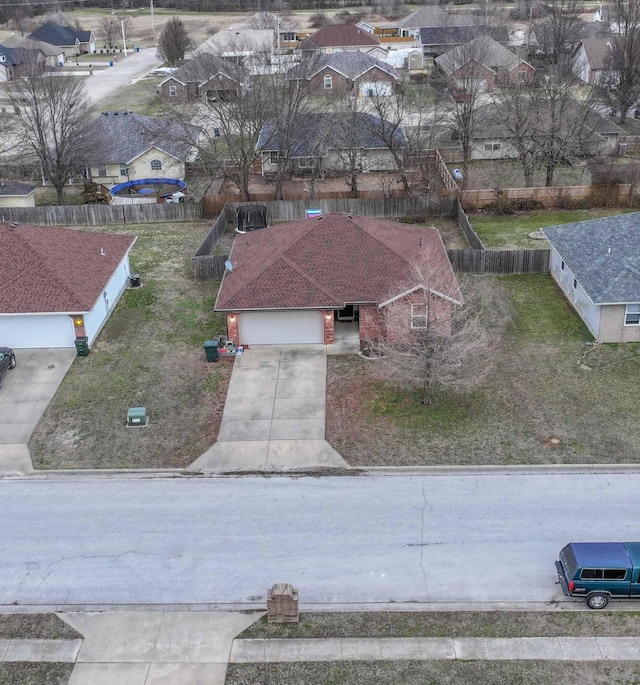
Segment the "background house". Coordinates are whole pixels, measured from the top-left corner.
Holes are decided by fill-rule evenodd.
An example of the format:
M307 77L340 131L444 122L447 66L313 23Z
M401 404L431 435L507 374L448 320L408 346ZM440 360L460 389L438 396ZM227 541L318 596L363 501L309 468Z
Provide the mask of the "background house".
M35 68L37 72L42 72L46 65L45 57L39 49L31 49L20 47L8 47L4 45L0 45L0 81L11 81L26 75Z
M72 55L90 53L95 53L96 49L95 43L96 39L92 31L81 30L59 25L52 22L46 22L28 36L31 39L44 42L59 47L64 48L67 54Z
M501 44L506 45L508 41L508 30L506 26L490 27L479 25L471 26L441 26L419 29L419 41L422 47L424 56L431 56L435 57L454 48L467 43L483 35L487 35Z
M466 79L477 79L484 82L484 87L489 91L502 84L513 82L527 82L532 80L535 72L535 68L502 45L488 36L484 35L477 38L465 45L457 47L441 55L435 59L436 64L441 68L453 85Z
M82 143L86 150L86 176L97 183L113 184L131 180L160 177L185 179L186 162L194 159L196 154L194 143L199 131L196 127L184 127L174 120L152 118L126 111L109 111L102 113L87 126Z
M234 63L217 56L207 53L201 53L163 80L158 87L158 92L162 100L168 103L190 103L195 102L199 99L216 100L222 100L237 96L238 92L243 80L242 70Z
M640 342L640 213L633 213L544 228L542 231L551 244L550 270L553 277L596 340L605 343Z
M41 41L35 40L14 34L2 40L2 44L7 47L13 47L24 48L32 50L38 50L43 54L45 61L47 67L52 68L65 65L65 53L64 48L52 45Z
M338 52L331 54L322 54L312 59L305 60L287 73L287 79L299 81L310 92L316 95L356 95L360 96L391 95L394 91L398 76L393 67L362 52Z
M590 37L582 40L574 51L572 65L573 73L581 80L590 85L599 85L608 61L612 53L610 40L604 37Z
M130 273L129 252L136 239L130 236L82 231L72 229L0 222L0 338L4 345L16 348L74 347L77 337L86 336L91 345L112 312L127 284Z
M0 208L5 207L35 207L35 186L28 184L15 181L0 181Z
M250 345L303 343L332 344L341 325L355 326L362 345L373 339L399 340L410 335L412 330L428 325L429 316L423 307L419 314L413 306L412 296L419 291L423 302L425 284L419 281L414 268L416 261L424 258L440 273L438 293L429 292L434 313L445 316L452 305L461 303L460 292L440 236L436 229L344 214L334 213L324 216L283 224L250 233L235 241L230 257L236 268L224 275L215 307L216 311L227 313L228 337L237 343ZM403 329L386 329L387 306L394 303L394 323L400 306L404 308Z
M193 53L194 57L203 53L208 53L236 63L242 63L248 56L259 55L264 59L274 54L274 47L275 35L273 29L236 29L230 28L216 33L198 47Z
M280 171L284 158L287 171L293 174L304 174L314 170L343 173L355 165L360 172L383 171L392 171L396 169L396 163L388 144L390 137L394 148L403 149L407 147L407 141L403 131L380 118L366 113L359 112L351 114L312 113L301 114L288 130L279 130L277 122L269 121L262 127L257 145L262 157L262 175L267 176Z
M320 53L330 54L334 52L359 50L368 51L380 46L380 41L377 37L353 24L335 24L325 26L301 41L299 45L300 52L306 57Z

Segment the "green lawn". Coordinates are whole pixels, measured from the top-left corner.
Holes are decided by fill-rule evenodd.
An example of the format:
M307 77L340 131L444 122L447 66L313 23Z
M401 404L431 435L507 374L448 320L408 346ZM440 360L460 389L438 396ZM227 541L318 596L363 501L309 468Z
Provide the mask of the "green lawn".
M549 226L586 220L619 214L630 210L612 209L586 209L584 210L544 210L529 212L520 212L510 215L496 215L485 212L477 212L468 214L472 226L482 241L486 248L515 249L538 249L547 247L548 243L544 240L537 240L529 237L529 233L537 231L541 228Z
M417 393L403 391L378 379L375 362L355 357L329 357L328 366L327 438L352 466L385 465L588 463L619 463L640 461L634 436L640 429L640 395L628 391L640 383L640 345L591 345L591 336L548 275L477 277L492 280L501 295L502 306L511 312L511 322L498 344L494 366L487 380L471 394L461 396L440 392L432 406L422 406Z
M105 227L110 231L137 235L138 239L131 252L131 270L141 275L143 288L126 290L88 356L76 359L31 439L30 448L36 468L184 467L195 459L215 441L232 366L230 359L213 365L206 363L203 342L227 331L224 318L213 311L218 282L194 282L190 268L190 259L209 229L208 222ZM147 428L125 428L128 407L145 406L151 422Z

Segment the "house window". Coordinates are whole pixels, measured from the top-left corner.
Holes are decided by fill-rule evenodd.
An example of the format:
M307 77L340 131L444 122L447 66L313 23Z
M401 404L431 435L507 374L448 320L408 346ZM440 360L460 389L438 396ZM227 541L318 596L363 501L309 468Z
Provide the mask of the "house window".
M577 279L574 278L573 281L573 288L576 289L577 289Z
M128 177L130 170L128 166L120 164L120 176Z
M152 171L158 171L162 169L162 164L161 160L155 159L151 160L150 167Z
M300 158L299 161L299 167L302 168L313 168L314 164L314 158L312 157L308 157L306 158Z
M484 147L485 151L497 151L501 149L501 143L495 142L488 142L490 143L485 143Z
M565 262L563 261L561 261L561 270L564 271L565 269Z
M640 304L627 304L626 308L625 321L625 325L640 325Z
M279 155L278 151L271 151L268 153L269 157L268 158L269 164L276 165L278 164L279 156Z
M170 97L174 97L177 96L177 87L174 85L170 85L168 91L168 93Z
M427 329L427 316L428 310L426 304L421 303L419 304L411 304L411 329Z
M324 89L332 89L332 76L325 76L323 81L323 85Z
M107 172L106 169L98 169L98 177L102 178L107 176Z

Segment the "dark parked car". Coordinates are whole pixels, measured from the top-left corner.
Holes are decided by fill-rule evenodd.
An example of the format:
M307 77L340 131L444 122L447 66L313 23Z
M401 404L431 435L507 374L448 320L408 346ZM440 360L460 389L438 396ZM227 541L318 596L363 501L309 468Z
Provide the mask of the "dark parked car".
M0 387L2 387L2 379L5 373L9 370L15 368L16 362L15 354L12 349L4 347L0 347Z

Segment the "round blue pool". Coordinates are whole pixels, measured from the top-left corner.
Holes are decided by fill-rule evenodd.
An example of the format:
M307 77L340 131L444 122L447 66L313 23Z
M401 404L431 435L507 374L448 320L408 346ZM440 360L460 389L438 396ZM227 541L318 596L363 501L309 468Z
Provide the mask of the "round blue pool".
M129 181L115 185L111 189L111 194L121 196L133 196L138 195L145 196L149 196L157 194L163 198L170 197L174 192L183 191L186 187L186 183L180 179L172 178L149 178Z

